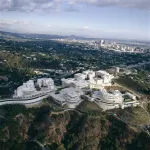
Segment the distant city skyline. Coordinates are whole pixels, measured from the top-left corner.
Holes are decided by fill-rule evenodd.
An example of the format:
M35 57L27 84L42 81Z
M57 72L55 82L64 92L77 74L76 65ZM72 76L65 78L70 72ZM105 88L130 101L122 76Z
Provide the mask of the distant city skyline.
M0 30L5 31L11 32L28 33L49 34L62 35L72 35L88 37L103 38L128 39L143 40L150 41L150 0L87 0L0 0Z

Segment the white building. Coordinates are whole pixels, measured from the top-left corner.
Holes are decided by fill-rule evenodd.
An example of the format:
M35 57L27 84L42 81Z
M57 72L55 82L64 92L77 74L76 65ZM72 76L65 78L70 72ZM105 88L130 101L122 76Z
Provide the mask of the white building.
M27 99L40 96L40 95L47 94L51 91L54 91L55 89L54 85L54 81L50 78L42 78L37 80L37 84L40 89L40 91L37 91L36 86L35 88L35 84L33 80L30 80L25 83L23 83L23 85L17 88L14 93L13 98Z
M54 83L54 81L50 78L42 78L44 79L39 79L37 80L37 84L40 88L40 90L37 90L35 86L35 84L33 80L30 80L25 83L23 83L23 85L17 88L14 92L13 98L5 99L0 100L0 105L13 104L21 104L25 105L32 106L39 103L44 99L49 97L50 93L55 90Z
M30 80L25 83L22 83L24 84L16 89L18 90L15 90L13 98L14 97L15 98L27 96L25 95L31 95L36 92L37 92L36 87L35 89L34 81L32 80Z
M105 45L105 41L103 40L102 41L101 39L100 44L102 47Z
M111 83L113 76L108 73L104 71L100 71L102 70L96 72L89 70L85 71L82 71L84 72L76 74L75 73L74 78L64 79L60 80L62 81L62 86L65 87L72 87L85 88L87 87L91 89L95 88L96 89L100 89L104 86L110 86L111 84Z
M62 86L65 87L70 87L83 88L88 87L88 82L86 80L71 78L67 78L69 79L61 79L62 83Z
M111 86L112 85L111 81L112 83L112 79L115 77L112 75L111 75L105 71L99 70L101 71L97 71L90 75L89 82L89 88L91 89L95 88L96 89L101 89L105 86Z
M118 108L121 106L119 105L123 103L123 98L121 93L119 93L121 92L117 90L109 92L108 92L104 89L99 90L101 91L95 91L93 95L93 98L95 98L95 102L104 110L112 109L117 108Z
M116 67L116 73L119 73L120 72L120 68L118 67Z
M40 89L41 88L45 87L50 90L54 90L55 88L53 79L49 78L41 78L37 80L37 85Z
M83 71L82 75L83 74L86 75L86 78L89 79L89 80L94 78L95 76L95 72L91 70L86 70L88 71Z
M139 102L135 100L135 101L124 102L122 106L120 107L123 109L129 107L135 107L140 105L140 103Z
M74 78L77 80L84 80L88 77L87 76L86 74L78 73L74 75Z
M130 96L128 97L134 100L136 100L136 96L128 92L125 93L125 95Z
M81 95L83 95L83 91L81 89L77 88L70 87L72 88L66 88L61 90L59 94L51 94L52 98L58 103L63 106L66 105L70 108L74 108L80 104L82 102Z
M106 110L117 108L121 108L123 109L127 107L135 107L140 105L138 101L136 100L136 96L135 96L130 93L123 94L119 91L118 90L110 91L109 92L104 89L99 90L101 91L94 91L93 96L92 94L92 98L94 98L96 103L105 111ZM125 96L129 97L129 99L124 98Z
M98 77L102 79L103 79L103 84L107 86L110 86L111 84L111 82L114 77L115 76L111 75L105 71L101 70L100 71L96 71L96 75L97 79Z
M104 89L101 90L97 92L96 90L95 94L101 96L99 98L106 103L119 104L123 102L123 98L121 92L117 90L113 90L108 92Z
M103 87L103 79L98 78L94 78L90 80L89 81L89 88L92 89L102 89Z

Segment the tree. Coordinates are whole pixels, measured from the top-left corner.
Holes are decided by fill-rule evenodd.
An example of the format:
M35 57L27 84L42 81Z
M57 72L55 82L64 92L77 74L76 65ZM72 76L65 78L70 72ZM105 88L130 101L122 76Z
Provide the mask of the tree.
M61 144L61 146L60 144L56 150L66 150L66 148L64 148L64 144Z

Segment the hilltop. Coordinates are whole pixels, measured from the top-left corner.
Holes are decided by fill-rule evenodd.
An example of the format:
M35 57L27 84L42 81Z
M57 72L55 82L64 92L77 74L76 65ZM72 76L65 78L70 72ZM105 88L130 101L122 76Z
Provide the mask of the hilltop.
M27 150L40 149L44 146L48 150L101 150L111 149L114 150L127 150L136 149L145 150L149 150L150 146L149 142L150 138L148 134L139 128L134 126L129 125L118 119L114 116L107 113L102 112L94 107L93 109L91 108L85 112L71 111L63 111L58 109L56 114L51 106L49 104L39 107L30 109L23 106L16 105L12 106L7 105L0 107L0 111L3 117L1 117L0 122L0 142L1 150L19 149L20 150L29 149Z

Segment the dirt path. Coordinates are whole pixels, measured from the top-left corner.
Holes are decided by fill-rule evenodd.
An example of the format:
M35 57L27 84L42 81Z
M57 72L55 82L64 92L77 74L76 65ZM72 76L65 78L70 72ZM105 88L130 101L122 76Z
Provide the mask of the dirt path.
M54 115L63 114L68 111L74 111L80 114L85 114L85 113L77 109L67 109L57 112L51 112L51 115L56 114Z

